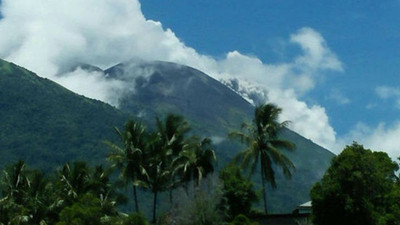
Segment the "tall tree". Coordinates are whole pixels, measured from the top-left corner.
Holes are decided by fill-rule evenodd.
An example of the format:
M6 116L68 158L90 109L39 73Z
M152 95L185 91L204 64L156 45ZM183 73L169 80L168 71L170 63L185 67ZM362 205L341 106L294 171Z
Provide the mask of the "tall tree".
M19 161L3 170L1 178L1 187L2 199L0 199L0 224L19 224L24 222L29 221L29 209L25 206L28 200L27 196L30 188L30 182L29 171L27 170L27 166L24 161Z
M25 198L30 187L30 179L28 175L29 171L27 170L27 166L24 161L19 161L3 171L3 175L1 181L1 189L3 197L11 199L17 204L23 205L26 199Z
M54 203L54 192L51 184L42 172L28 169L26 164L22 161L19 161L4 170L1 178L1 189L3 198L0 201L0 223L9 224L18 224L24 221L30 224L38 224L42 222L51 222L54 218L52 208L50 205Z
M192 180L196 186L200 185L201 180L209 174L214 172L214 165L216 161L216 156L214 151L212 148L212 144L211 139L205 138L201 140L197 137L192 137L190 141L184 147L182 151L172 164L175 169L174 172L180 176L180 180L185 184L185 188L187 192L187 184Z
M242 123L242 131L235 131L230 133L229 136L247 145L247 148L237 155L237 159L242 159L242 166L245 168L250 168L250 175L254 174L258 165L260 165L262 189L263 195L264 208L266 215L268 212L265 182L271 183L272 188L276 188L274 165L276 165L280 167L287 178L291 178L291 171L296 168L293 163L283 154L282 150L287 150L291 151L295 149L295 145L289 141L280 139L279 133L288 125L288 121L280 122L278 120L279 114L281 113L282 109L273 104L264 104L256 107L253 122L253 124Z
M168 186L170 198L170 202L172 205L173 198L172 193L174 188L175 188L181 183L176 178L174 171L176 169L173 162L181 153L186 145L187 145L188 139L187 135L190 130L190 125L182 116L174 114L168 114L164 121L163 121L158 118L156 119L157 125L157 133L162 143L162 147L165 151L159 151L166 153L164 160L165 160L164 164L169 166L168 167L170 177Z
M174 169L172 165L173 160L181 153L186 143L187 134L190 129L190 127L187 121L179 115L169 114L164 121L158 118L156 119L157 127L156 131L147 136L145 149L143 158L145 159L144 165L148 175L146 180L148 188L150 189L154 196L153 201L153 222L156 220L157 200L158 193L166 190L170 190L170 199L172 203L172 189L176 187L176 182L173 173Z
M158 193L166 190L170 186L171 174L170 165L168 160L173 151L169 148L167 148L163 140L157 132L153 132L147 140L146 157L145 156L146 161L145 165L148 176L146 181L147 187L153 194L153 224L156 220L157 203Z
M112 167L117 168L121 171L121 175L124 180L128 183L132 182L133 193L134 195L135 211L139 213L139 209L137 193L137 187L145 184L144 180L146 179L147 173L144 164L143 152L146 146L146 142L145 140L149 134L148 133L143 125L137 122L130 120L125 125L125 130L122 132L115 128L117 133L120 138L121 146L113 143L107 142L111 149L107 159L112 163Z
M55 193L54 187L51 181L40 171L33 170L30 175L30 187L28 193L29 195L27 205L31 212L31 224L39 224L45 222L48 224L52 223L57 217L56 215L58 212L56 208L52 207L55 203L56 198Z
M248 216L250 212L252 204L257 201L258 201L258 197L256 193L253 189L253 183L242 175L240 167L233 164L231 164L219 171L219 178L223 184L223 197L224 202L227 206L228 214L231 219L240 214Z
M332 160L331 165L326 172L320 182L316 183L312 189L310 195L312 200L313 218L313 223L319 225L389 225L400 224L400 187L396 183L398 179L397 175L398 165L385 152L374 152L354 142L352 145L348 146L336 157Z
M57 184L58 188L60 197L66 202L66 206L71 204L78 199L78 197L85 193L89 190L90 180L90 169L86 162L75 162L71 165L68 163L64 164L63 168L58 171L57 170L58 180Z
M168 114L164 122L158 118L156 119L157 125L157 131L166 148L169 148L172 152L171 156L178 156L186 142L187 135L190 130L190 125L182 116L174 114Z

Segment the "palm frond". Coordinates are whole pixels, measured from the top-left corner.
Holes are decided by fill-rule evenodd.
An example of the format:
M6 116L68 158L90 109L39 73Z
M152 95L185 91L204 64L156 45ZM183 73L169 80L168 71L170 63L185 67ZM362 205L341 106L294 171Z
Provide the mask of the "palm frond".
M273 169L272 164L271 158L268 157L266 152L263 152L260 157L261 157L261 167L262 173L264 177L263 179L269 182L274 189L277 187L275 177L275 173Z
M290 178L291 176L292 171L295 170L295 166L291 161L291 160L284 155L280 150L272 146L271 145L269 152L270 155L273 160L277 166L281 167L282 170L287 178Z
M293 143L289 141L277 139L274 139L269 141L271 146L275 146L273 147L284 150L293 151L296 149L296 145Z
M254 138L246 133L239 131L232 131L234 132L230 132L228 136L230 139L234 139L237 140L242 143L246 145L250 145L252 143L253 139Z

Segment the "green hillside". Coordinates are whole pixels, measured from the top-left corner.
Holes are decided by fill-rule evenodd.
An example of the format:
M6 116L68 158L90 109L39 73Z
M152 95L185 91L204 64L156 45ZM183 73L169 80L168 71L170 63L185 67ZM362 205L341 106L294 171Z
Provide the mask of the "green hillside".
M121 126L127 119L128 115L123 113L107 104L78 95L47 79L42 78L16 65L0 60L0 167L7 163L22 159L32 166L48 170L66 161L77 160L88 160L92 162L99 162L104 160L105 154L108 150L102 141L115 137L113 126Z
M173 63L156 61L152 62L142 62L132 61L119 64L105 71L106 76L130 83L136 90L132 92L126 92L120 103L121 110L139 115L145 120L150 121L156 116L162 116L169 112L183 114L194 126L194 132L200 135L207 135L222 143L216 144L216 149L220 167L231 160L243 147L236 142L226 139L227 135L230 131L240 129L242 122L252 120L254 107L240 96L229 88L202 72L193 68ZM272 212L290 212L297 206L309 200L309 191L314 183L320 180L334 155L327 150L287 128L282 134L283 138L294 142L298 149L292 153L288 153L288 157L293 161L297 168L291 180L285 179L282 174L278 175L277 180L278 190L269 189L268 196ZM259 183L259 175L254 175L254 182Z
M151 128L156 115L162 117L171 112L181 114L193 124L193 133L204 136L209 136L215 140L219 167L230 161L242 147L237 143L226 139L228 132L239 128L242 122L251 120L254 107L230 89L203 73L190 67L164 62L150 62L132 65L120 64L104 72L108 79L123 80L135 88L136 92L127 92L120 103L121 107L119 110L107 104L78 95L47 79L42 78L16 65L0 60L0 166L23 158L32 168L39 168L49 171L67 161L84 160L97 164L103 162L109 149L103 144L104 140L117 140L112 127L117 126L121 127L131 115L136 115ZM294 132L287 130L281 135L297 144L297 150L288 155L297 167L292 180L285 180L282 175L277 177L278 190L268 190L268 196L271 212L290 212L298 205L309 200L309 191L314 183L321 178L331 159L333 154ZM144 77L139 71L151 71ZM145 201L147 196L143 195L139 198ZM259 182L257 174L254 182ZM87 65L84 69L93 67Z

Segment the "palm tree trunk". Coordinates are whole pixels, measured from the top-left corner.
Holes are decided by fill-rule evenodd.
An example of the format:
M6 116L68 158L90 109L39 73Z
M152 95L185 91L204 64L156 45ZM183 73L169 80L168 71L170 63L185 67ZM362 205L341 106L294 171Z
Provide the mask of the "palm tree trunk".
M153 207L153 222L155 225L156 221L156 214L157 198L157 191L154 192Z
M137 186L133 185L133 191L135 204L135 208L136 212L139 212L139 208L138 204L137 193L136 187Z
M261 175L262 191L263 194L264 208L266 216L268 214L267 205L267 198L266 194L265 181L263 171L261 168Z
M173 192L172 194L173 191L171 186L171 189L169 191L169 198L171 206L172 206L173 200Z
M184 189L187 196L189 196L189 192L188 187L189 189L188 185L189 187L188 182L185 182L184 185Z

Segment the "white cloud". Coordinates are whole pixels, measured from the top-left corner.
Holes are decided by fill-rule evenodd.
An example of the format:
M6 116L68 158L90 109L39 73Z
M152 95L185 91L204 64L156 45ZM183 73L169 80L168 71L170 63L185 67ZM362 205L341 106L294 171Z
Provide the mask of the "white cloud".
M351 102L349 98L344 95L340 90L336 89L332 89L330 93L327 97L327 99L335 101L338 105L342 105L349 104Z
M376 94L381 98L384 99L393 98L391 97L398 98L400 97L400 88L397 88L385 86L378 86L375 90Z
M329 120L324 108L320 106L316 105L310 107L305 104L307 103L297 100L293 91L289 90L282 91L280 90L274 90L269 96L271 101L275 103L284 109L282 112L281 119L286 120L292 121L290 128L298 132L302 135L309 138L320 145L331 149L331 147L335 145L336 139L336 134L333 128L329 124Z
M90 72L78 68L72 72L68 73L63 76L55 77L56 81L63 84L63 86L78 93L90 98L99 99L108 102L113 105L118 106L120 94L115 94L124 90L120 87L130 88L122 81L116 80L106 79L105 75L101 72L96 71Z
M0 57L25 67L41 75L55 80L79 93L117 105L118 95L125 87L121 82L110 82L97 72L88 73L79 69L71 73L60 74L72 65L82 62L105 68L134 57L146 60L163 60L185 64L203 71L218 80L228 82L237 79L238 92L251 101L271 101L283 108L283 118L292 121L292 128L301 134L328 148L335 143L335 133L322 106L315 105L310 106L299 99L317 84L326 71L343 72L343 65L330 49L321 34L310 28L303 28L291 35L287 42L300 47L303 52L291 61L275 64L268 64L253 56L244 55L235 50L227 53L225 58L218 60L206 55L201 55L194 49L187 46L169 29L164 29L160 22L147 20L141 12L140 3L136 0L73 0L65 1L43 0L3 0L1 7L3 18L0 22Z
M365 147L375 151L383 151L387 153L393 160L397 159L400 155L400 121L397 121L392 124L394 125L389 126L384 123L380 123L376 128L372 128L363 123L359 123L346 135L342 138L340 138L335 149L332 149L338 154L345 146L351 144L354 140Z
M375 90L376 94L382 99L395 99L395 106L400 109L400 88L391 87L387 86L378 86Z
M315 70L328 69L338 71L343 71L343 67L341 62L337 58L335 54L329 49L323 37L317 32L310 28L306 27L301 29L295 34L291 36L291 42L299 44L305 54L302 56L296 58L296 63L298 67L302 70L308 69L312 71Z

